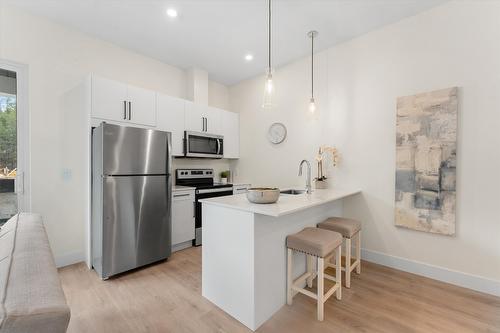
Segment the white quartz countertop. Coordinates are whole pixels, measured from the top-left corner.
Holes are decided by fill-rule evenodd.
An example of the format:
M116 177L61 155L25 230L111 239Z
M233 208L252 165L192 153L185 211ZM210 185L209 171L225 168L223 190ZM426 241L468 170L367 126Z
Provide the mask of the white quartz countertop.
M204 199L200 200L203 204L214 205L239 210L246 211L258 214L277 217L293 213L330 202L361 193L361 189L337 188L332 189L316 189L310 194L303 194L293 195L281 194L278 202L271 204L255 204L248 201L245 194ZM293 187L298 189L301 187Z

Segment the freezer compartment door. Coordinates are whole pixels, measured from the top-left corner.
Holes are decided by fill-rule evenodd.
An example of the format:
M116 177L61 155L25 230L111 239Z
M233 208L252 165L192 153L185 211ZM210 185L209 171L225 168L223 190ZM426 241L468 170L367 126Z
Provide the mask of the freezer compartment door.
M102 274L104 278L169 257L171 253L171 199L170 194L171 180L169 176L118 176L118 177L103 177L103 235Z
M165 174L169 173L170 133L156 130L114 125L104 123L102 136L103 152L102 156L103 162L103 171L104 175L134 175L157 174Z

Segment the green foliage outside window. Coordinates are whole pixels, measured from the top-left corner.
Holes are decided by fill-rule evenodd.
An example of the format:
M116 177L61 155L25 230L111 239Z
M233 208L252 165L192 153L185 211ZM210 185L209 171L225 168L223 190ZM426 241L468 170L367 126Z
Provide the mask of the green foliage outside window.
M16 98L13 96L0 96L0 174L5 167L11 170L17 168L17 125Z

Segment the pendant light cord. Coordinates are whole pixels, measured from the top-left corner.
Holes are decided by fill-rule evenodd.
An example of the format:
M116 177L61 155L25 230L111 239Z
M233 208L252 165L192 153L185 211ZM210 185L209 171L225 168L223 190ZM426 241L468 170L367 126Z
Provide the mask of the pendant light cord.
M268 66L269 72L271 69L271 0L268 0L268 52Z
M311 37L311 98L314 98L314 32Z

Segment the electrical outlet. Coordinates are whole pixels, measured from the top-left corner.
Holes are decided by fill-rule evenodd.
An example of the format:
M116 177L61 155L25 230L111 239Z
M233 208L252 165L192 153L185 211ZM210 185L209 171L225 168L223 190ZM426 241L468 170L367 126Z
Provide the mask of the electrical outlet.
M62 173L61 173L63 181L66 182L67 182L71 181L72 177L72 170L67 168L63 168L65 169L62 169Z

